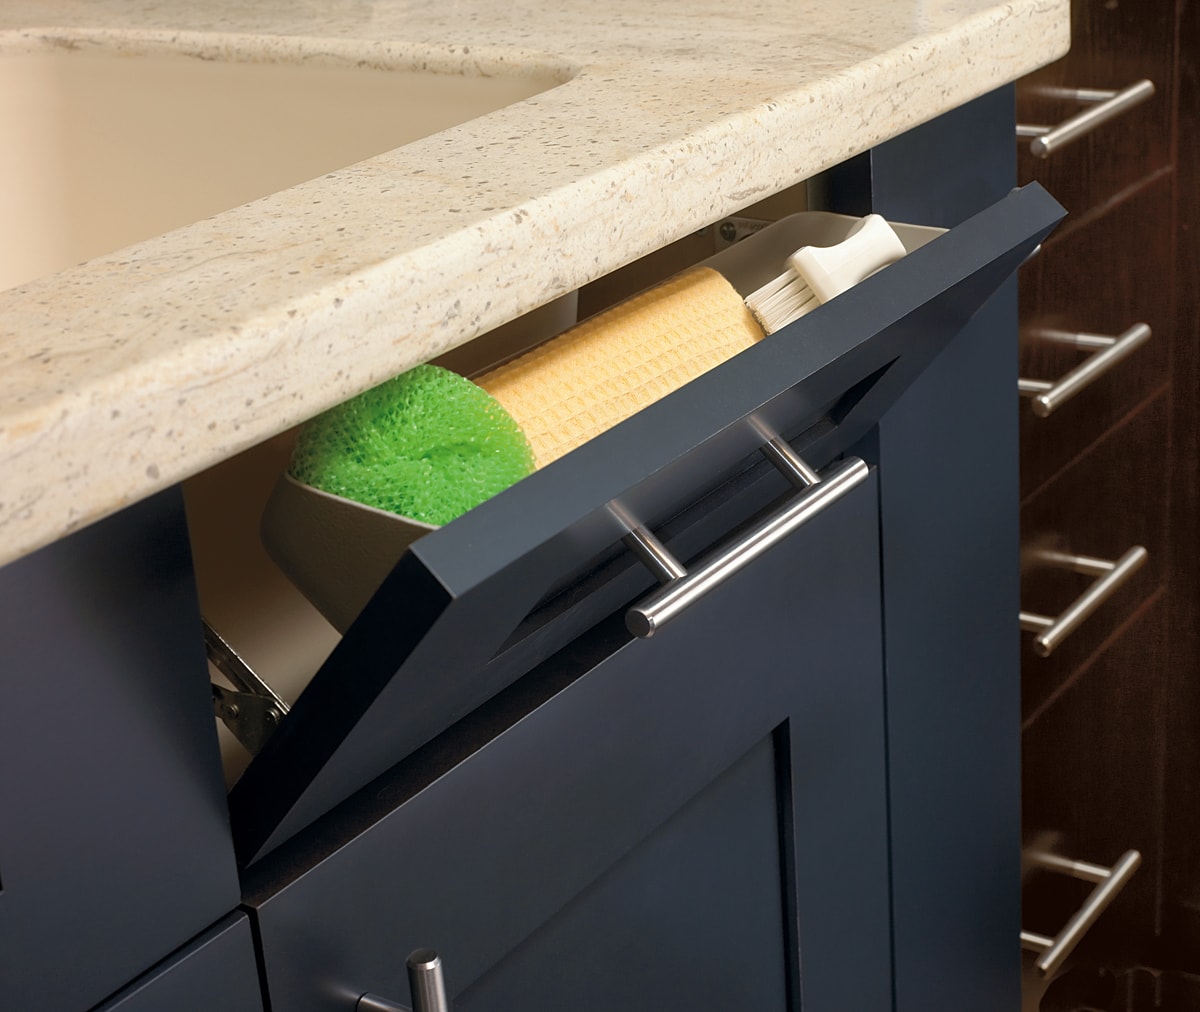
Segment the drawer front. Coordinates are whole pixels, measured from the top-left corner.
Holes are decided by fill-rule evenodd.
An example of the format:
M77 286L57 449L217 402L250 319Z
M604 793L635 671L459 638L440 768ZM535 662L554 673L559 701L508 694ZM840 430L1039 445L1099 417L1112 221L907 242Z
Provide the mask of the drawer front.
M404 956L421 946L440 952L456 1010L649 1010L697 1007L828 1010L891 1007L882 659L876 483L872 478L647 639L631 639L620 611L249 872L248 901L258 920L271 1006L277 1012L347 1009L365 992L407 1004Z
M236 907L240 895L229 830L181 498L169 491L0 569L0 640L4 645L5 705L0 705L0 1008L81 1010L91 1007Z
M1116 561L1134 546L1143 545L1148 551L1147 561L1047 657L1036 656L1031 633L1023 633L1022 660L1023 708L1026 718L1043 704L1132 614L1164 579L1167 552L1165 498L1162 492L1163 445L1168 398L1164 392L1146 403L1133 417L1095 443L1087 453L1047 485L1022 508L1022 611L1053 617L1063 612L1096 579L1055 565L1040 564L1035 554L1044 550Z
M1057 125L1089 106L1065 99L1056 89L1095 89L1119 91L1145 78L1153 82L1156 94L1042 159L1031 153L1029 139L1018 140L1018 179L1039 181L1059 199L1074 218L1099 208L1146 176L1169 169L1172 157L1170 143L1173 68L1163 55L1174 52L1174 4L1164 0L1117 4L1099 0L1072 0L1072 51L1063 59L1023 79L1017 89L1017 114L1019 124Z
M1022 498L1026 498L1169 380L1168 363L1172 334L1173 305L1163 281L1174 265L1170 247L1163 239L1163 226L1171 209L1171 179L1164 176L1104 213L1054 236L1020 272L1021 324L1020 367L1022 378L1057 381L1082 364L1095 351L1076 349L1040 335L1080 333L1118 336L1140 322L1150 326L1150 339L1044 418L1035 414L1030 399L1022 398L1020 421Z
M263 1004L249 919L245 914L234 914L97 1008L93 1012L244 1012L262 1012Z
M763 425L790 438L819 467L855 445L1057 222L1062 210L1040 187L1015 192L808 315L442 528L420 539L407 552L229 795L236 842L242 865L250 865L359 788L522 676L533 665L566 642L554 630L585 631L596 595L578 596L562 581L600 569L617 555L625 529L611 511L615 501L651 527L674 523L682 504L710 496L760 458ZM612 606L638 589L623 570L605 591ZM681 545L687 542L690 519L677 524Z
M1156 887L1160 873L1164 744L1160 729L1167 698L1166 668L1147 652L1147 645L1165 645L1170 632L1165 619L1165 598L1160 592L1136 611L1121 636L1096 658L1080 669L1026 729L1023 739L1023 835L1026 845L1050 850L1059 856L1109 866L1131 848L1141 852L1142 863L1109 909L1100 916L1076 952L1080 960L1092 956L1105 965L1146 956L1155 934ZM1024 891L1023 928L1052 935L1059 931L1093 886L1065 876L1041 874L1027 878Z

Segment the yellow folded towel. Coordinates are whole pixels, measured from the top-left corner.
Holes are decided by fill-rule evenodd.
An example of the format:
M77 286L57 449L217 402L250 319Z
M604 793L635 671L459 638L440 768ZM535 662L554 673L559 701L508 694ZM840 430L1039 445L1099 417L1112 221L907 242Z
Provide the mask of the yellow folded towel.
M502 404L527 436L538 467L542 467L757 342L764 334L738 293L717 270L701 267L687 271L588 320L543 345L477 378L476 382Z

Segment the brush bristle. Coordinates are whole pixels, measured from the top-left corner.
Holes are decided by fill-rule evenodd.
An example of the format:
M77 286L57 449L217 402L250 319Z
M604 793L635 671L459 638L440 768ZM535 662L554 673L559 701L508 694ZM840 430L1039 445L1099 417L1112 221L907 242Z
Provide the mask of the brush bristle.
M810 287L796 271L791 268L748 296L744 302L767 335L774 333L815 309L820 303Z

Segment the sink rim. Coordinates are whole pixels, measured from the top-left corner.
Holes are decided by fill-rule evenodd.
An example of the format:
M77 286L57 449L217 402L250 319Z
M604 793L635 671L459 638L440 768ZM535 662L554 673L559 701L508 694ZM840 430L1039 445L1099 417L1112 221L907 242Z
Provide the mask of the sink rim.
M122 249L136 249L149 240L188 228L192 223L287 190L317 177L333 178L337 173L532 99L566 83L576 75L572 67L543 55L540 59L515 61L513 50L497 47L487 50L394 42L367 42L319 37L198 32L155 32L72 29L0 30L0 64L13 59L49 57L55 60L116 60L116 74L125 76L124 87L128 87L128 69L146 58L150 72L206 74L211 67L271 67L398 75L416 78L418 88L434 82L463 82L458 94L452 91L445 101L458 107L444 122L399 143L383 142L371 154L362 154L371 144L359 137L357 154L306 169L283 182L286 170L256 171L263 184L243 182L226 203L222 196L209 201L172 195L172 201L188 206L186 218L168 213L155 232L152 219L144 232L126 223L108 247L93 233L91 243L74 244L76 257L60 256L59 267L0 283L0 292L17 290ZM119 180L115 191L126 196L130 222L138 219L137 194L123 189ZM113 79L109 63L98 65L98 85ZM505 87L495 103L488 99L488 80ZM189 137L188 146L203 163L214 148L194 147ZM394 124L379 131L394 140L404 132ZM18 170L17 187L30 178L28 167ZM186 177L189 163L176 161L174 168ZM513 85L524 85L522 96L512 98ZM426 109L444 100L441 94L435 94ZM136 142L152 125L136 128ZM229 150L232 161L244 154L236 148ZM55 202L60 207L67 194L60 191ZM63 177L78 178L81 173L68 171ZM78 94L75 81L67 96ZM260 147L260 154L270 159L269 150ZM407 88L396 97L405 103ZM221 110L220 98L209 109ZM32 81L43 71L35 66ZM47 68L53 74L57 65L51 62ZM110 144L105 151L122 150ZM124 132L118 116L117 131Z
M460 76L527 78L545 77L554 88L575 78L583 68L548 51L495 45L454 45L403 39L370 39L321 35L184 29L176 30L33 25L20 28L0 28L0 56L47 51L102 51L122 55L181 55L212 61L267 63L322 64L383 70L403 70Z

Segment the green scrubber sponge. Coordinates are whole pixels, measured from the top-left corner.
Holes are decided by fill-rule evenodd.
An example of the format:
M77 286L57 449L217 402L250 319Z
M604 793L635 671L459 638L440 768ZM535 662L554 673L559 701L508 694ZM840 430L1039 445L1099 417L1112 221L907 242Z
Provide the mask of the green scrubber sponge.
M503 407L473 382L443 368L423 364L320 415L302 429L288 469L293 478L317 489L432 525L445 524L533 471L533 456L524 434Z

